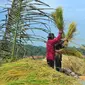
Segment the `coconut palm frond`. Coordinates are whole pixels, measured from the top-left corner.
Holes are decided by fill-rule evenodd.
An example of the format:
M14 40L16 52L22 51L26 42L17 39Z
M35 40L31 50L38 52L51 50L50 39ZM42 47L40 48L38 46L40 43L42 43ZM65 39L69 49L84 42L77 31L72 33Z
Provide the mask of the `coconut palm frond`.
M51 7L49 5L39 0L35 0L35 1L40 3L46 6Z

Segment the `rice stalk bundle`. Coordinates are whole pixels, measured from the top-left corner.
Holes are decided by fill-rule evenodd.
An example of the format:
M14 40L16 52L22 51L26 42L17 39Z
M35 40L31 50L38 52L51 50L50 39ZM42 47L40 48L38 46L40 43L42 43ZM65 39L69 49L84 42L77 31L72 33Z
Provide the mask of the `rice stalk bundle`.
M62 48L64 49L60 49L60 50L63 54L70 55L81 58L83 58L83 54L75 48Z
M72 38L73 38L74 34L76 31L76 26L75 22L73 22L69 25L68 32L66 35L66 40L67 38L69 42Z
M63 16L63 12L62 7L58 7L55 12L52 13L52 16L54 21L56 25L59 30L63 30L64 26Z
M68 44L72 39L74 36L75 31L76 33L76 26L75 22L72 22L69 26L68 31L65 37L68 41L69 42L65 41L64 44L64 46L67 46Z

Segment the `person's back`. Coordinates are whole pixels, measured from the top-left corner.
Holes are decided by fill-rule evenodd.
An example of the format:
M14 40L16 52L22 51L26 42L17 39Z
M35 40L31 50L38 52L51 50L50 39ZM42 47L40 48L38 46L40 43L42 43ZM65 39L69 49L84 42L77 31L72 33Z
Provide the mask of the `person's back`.
M55 51L54 48L54 43L53 45L52 40L48 40L46 44L47 50L46 49L47 53L46 57L47 55L47 59L54 60Z

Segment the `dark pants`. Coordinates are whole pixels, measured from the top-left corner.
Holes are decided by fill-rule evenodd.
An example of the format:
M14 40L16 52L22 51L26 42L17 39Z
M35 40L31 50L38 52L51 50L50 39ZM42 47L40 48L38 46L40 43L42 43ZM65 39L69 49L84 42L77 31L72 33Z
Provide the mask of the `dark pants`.
M54 61L55 61L55 67L58 72L61 68L62 62L61 64L62 60L62 54L58 54L60 55L55 56L55 60L50 60L48 59L47 58L47 63L50 67L54 68Z
M50 67L54 68L54 60L51 60L47 59L47 63Z
M61 68L62 64L62 54L58 54L60 55L55 56L55 67L58 72Z

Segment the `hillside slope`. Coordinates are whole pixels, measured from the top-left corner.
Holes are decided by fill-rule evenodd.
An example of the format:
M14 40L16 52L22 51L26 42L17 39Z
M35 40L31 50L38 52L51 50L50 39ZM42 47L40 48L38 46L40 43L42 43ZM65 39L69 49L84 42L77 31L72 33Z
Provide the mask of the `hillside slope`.
M10 63L4 64L0 67L0 85L80 85L77 79L76 79L72 77L66 76L65 74L58 72L51 68L47 66L46 62L45 62L41 60L34 60L27 58L20 60L19 61Z

